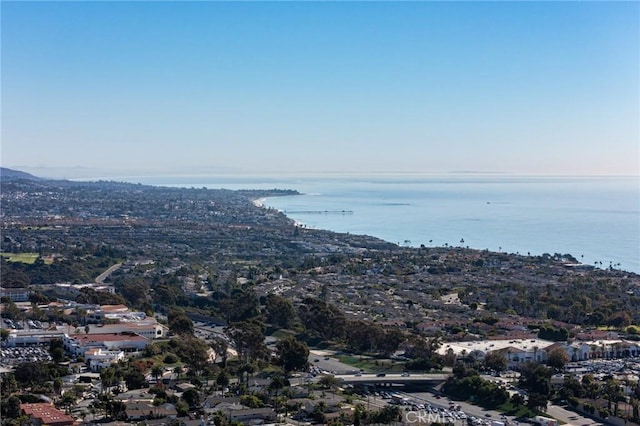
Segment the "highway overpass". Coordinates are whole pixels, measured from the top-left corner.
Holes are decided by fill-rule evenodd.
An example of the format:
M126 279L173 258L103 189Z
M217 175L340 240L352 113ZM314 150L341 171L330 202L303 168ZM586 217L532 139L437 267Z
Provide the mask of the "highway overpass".
M382 387L394 385L406 385L404 386L419 385L434 386L443 383L451 374L441 373L415 374L406 375L408 374L366 374L339 375L334 376L339 380L341 384L362 385L374 385Z

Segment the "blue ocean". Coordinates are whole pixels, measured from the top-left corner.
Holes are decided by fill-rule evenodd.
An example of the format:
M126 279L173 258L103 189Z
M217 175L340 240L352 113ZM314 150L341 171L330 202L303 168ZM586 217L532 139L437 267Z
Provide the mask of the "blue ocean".
M459 246L511 253L538 255L545 253L572 254L578 261L604 268L610 267L640 273L640 180L636 177L530 177L462 175L442 176L366 176L287 178L232 177L175 179L171 182L145 179L138 181L161 185L238 189L295 189L304 195L264 199L264 206L276 208L305 226L347 233L366 234L405 246Z

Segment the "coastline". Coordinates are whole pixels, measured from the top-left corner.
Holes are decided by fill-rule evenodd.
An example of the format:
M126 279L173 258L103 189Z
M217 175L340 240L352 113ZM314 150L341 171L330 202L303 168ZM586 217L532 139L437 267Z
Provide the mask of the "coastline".
M538 256L549 254L571 255L579 263L601 269L615 269L640 274L640 245L634 236L640 234L638 227L638 208L632 203L638 196L634 185L619 186L619 179L599 181L596 186L589 180L579 182L562 180L553 182L535 180L525 182L492 183L476 182L456 184L437 182L397 182L342 183L338 187L331 182L319 182L314 185L304 185L295 200L285 197L270 197L257 201L261 206L278 210L299 226L332 232L371 236L400 246L417 247L465 247L496 252ZM353 210L354 215L301 215L297 211L338 211Z
M260 208L265 209L274 209L285 216L285 217L293 222L294 226L307 229L317 229L313 227L296 219L291 217L284 212L279 209L274 208L267 205L266 203L269 198L276 198L274 197L260 197L262 198L253 199L252 202L254 206Z

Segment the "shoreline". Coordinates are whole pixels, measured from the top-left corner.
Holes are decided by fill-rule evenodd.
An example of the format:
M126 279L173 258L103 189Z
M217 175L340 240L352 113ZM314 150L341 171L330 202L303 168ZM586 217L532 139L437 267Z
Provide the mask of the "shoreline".
M267 206L266 201L270 198L274 197L260 197L262 198L253 199L252 202L254 206L259 208L266 209L272 209L276 210L294 223L294 226L306 229L317 229L307 224L293 218L289 216L284 212L278 209ZM334 232L330 230L326 231Z
M431 235L418 229L414 234L430 235L423 238L424 244L419 244L421 239L411 238L389 237L389 233L394 231L391 226L382 229L382 233L364 229L358 229L368 220L364 216L364 222L359 218L356 228L348 225L340 229L342 222L330 221L338 227L333 227L321 220L313 226L300 220L300 215L291 214L279 207L270 207L268 198L276 197L265 197L254 201L254 204L264 208L274 209L283 214L297 226L309 229L323 230L340 233L350 233L356 235L370 236L400 246L418 248L423 246L435 248L442 247L452 247L469 248L481 251L487 250L499 253L529 256L533 257L548 255L554 256L559 254L567 257L568 263L602 270L607 270L611 269L640 275L640 268L633 262L629 263L628 257L622 257L618 256L607 259L603 257L598 258L594 253L587 253L573 247L569 247L558 249L550 249L533 245L526 248L519 244L510 244L506 241L500 243L494 240L495 248L489 243L478 243L477 239L478 233L474 234L468 229L463 239L449 238L448 244L446 237L435 232ZM332 208L335 206L322 204L319 208L317 204L309 204L309 209ZM347 208L342 205L336 205L336 209ZM408 235L406 229L400 228L398 229ZM295 208L300 209L299 203L295 203ZM312 222L318 218L310 218ZM470 234L470 238L465 237ZM473 231L477 231L474 227Z

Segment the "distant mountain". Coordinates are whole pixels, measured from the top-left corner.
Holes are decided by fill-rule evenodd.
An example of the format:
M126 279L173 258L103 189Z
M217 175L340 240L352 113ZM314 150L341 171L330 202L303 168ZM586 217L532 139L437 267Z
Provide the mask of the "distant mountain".
M44 179L41 178L25 172L20 171L2 167L0 167L0 181L28 180L39 181Z

